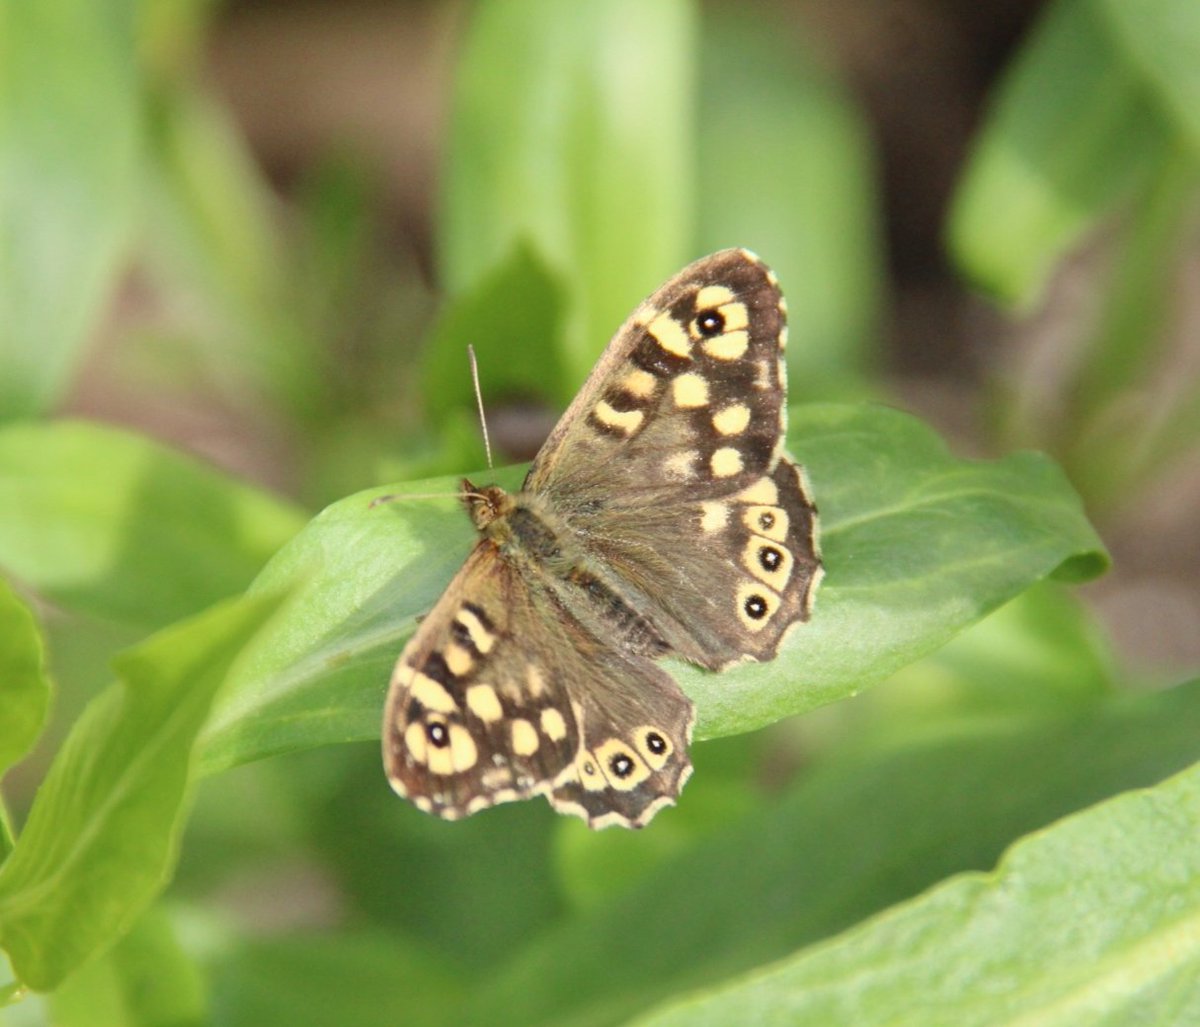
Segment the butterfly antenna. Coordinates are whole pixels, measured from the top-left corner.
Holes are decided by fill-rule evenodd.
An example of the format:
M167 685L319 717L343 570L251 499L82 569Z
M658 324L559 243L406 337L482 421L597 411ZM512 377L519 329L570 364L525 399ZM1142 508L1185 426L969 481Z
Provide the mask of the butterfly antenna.
M493 469L493 463L488 429L482 397L476 355L472 345L467 346L475 395L488 465L489 470Z

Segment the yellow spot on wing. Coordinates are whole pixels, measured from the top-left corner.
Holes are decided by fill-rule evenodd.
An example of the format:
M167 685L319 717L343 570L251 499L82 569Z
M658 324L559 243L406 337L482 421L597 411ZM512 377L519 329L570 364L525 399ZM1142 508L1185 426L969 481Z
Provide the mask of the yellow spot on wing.
M547 690L545 680L541 670L539 667L532 663L527 666L526 675L529 692L532 697L537 698L544 694Z
M461 677L469 671L474 663L474 658L468 649L456 643L450 643L444 651L443 656L450 671L457 677Z
M635 368L629 371L620 383L620 388L635 398L644 400L652 397L655 391L658 379L648 372L639 368Z
M723 435L741 434L749 425L751 414L749 407L743 404L734 404L716 413L712 419L713 425L717 432Z
M469 731L460 724L449 724L450 742L449 751L451 758L453 770L459 772L467 770L476 763L478 754L476 745Z
M729 303L718 308L725 321L725 331L734 331L748 328L749 322L748 310L744 303Z
M738 450L732 447L723 447L716 450L711 457L710 466L715 477L730 477L736 475L742 470L743 464L741 454Z
M711 285L700 289L696 295L695 304L697 310L705 310L723 305L734 299L735 293L727 287L722 285Z
M427 740L424 725L419 722L413 722L407 728L404 735L404 740L408 753L415 761L423 764L427 762Z
M443 685L424 673L418 672L414 675L410 688L410 694L424 706L439 713L452 713L458 709L457 703Z
M486 655L495 644L496 636L486 628L475 614L464 606L458 612L455 619L467 630L473 644L480 654Z
M696 408L706 406L709 400L708 385L705 379L697 374L689 372L677 376L672 383L672 389L675 405L682 409Z
M541 729L551 741L560 741L566 737L567 729L565 721L561 713L552 706L542 710L540 717Z
M608 427L622 431L627 435L631 435L639 428L644 416L642 410L616 411L606 400L600 400L593 409L593 414L600 423Z
M487 684L477 684L468 688L466 692L466 700L469 710L483 721L490 723L500 720L503 716L503 711L496 692L494 688Z
M524 719L516 719L511 722L510 727L513 751L519 756L529 756L536 752L539 746L539 737L537 731L529 721Z
M737 499L742 502L775 506L778 502L778 489L774 481L768 477L764 476L738 494Z
M723 334L705 340L702 345L705 353L715 359L726 361L732 361L740 358L746 353L749 343L748 331L743 330L727 331Z
M671 354L680 357L690 357L691 351L691 341L686 329L669 313L663 312L653 319L647 327L662 349Z
M706 534L714 534L724 529L728 521L728 508L723 501L706 501L701 504L701 530Z

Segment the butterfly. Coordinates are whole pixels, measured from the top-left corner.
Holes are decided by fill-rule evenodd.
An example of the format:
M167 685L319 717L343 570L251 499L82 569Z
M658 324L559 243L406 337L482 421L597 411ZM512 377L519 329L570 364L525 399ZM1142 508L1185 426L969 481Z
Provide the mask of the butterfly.
M403 650L391 679L383 723L384 764L393 789L425 811L452 821L503 802L544 794L556 810L583 818L590 827L641 827L677 797L691 772L692 703L657 661L670 655L712 670L774 657L789 628L809 618L821 573L816 512L803 469L783 451L786 423L786 306L775 275L750 251L731 248L700 259L663 284L626 321L535 458L519 492L463 481L461 497L480 536L464 565Z

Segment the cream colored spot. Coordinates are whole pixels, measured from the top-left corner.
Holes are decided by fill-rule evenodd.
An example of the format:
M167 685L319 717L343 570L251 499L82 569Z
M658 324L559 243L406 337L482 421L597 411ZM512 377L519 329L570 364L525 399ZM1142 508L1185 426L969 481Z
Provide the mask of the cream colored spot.
M450 643L446 648L443 655L449 670L457 677L461 677L469 671L474 663L474 658L468 649L456 643Z
M701 519L700 524L702 532L706 534L713 534L721 531L727 526L729 511L728 506L722 501L706 501L701 504Z
M529 721L524 719L516 719L511 722L510 728L512 747L517 756L530 756L538 750L540 740L537 731Z
M524 696L522 688L517 682L511 679L506 679L500 683L499 690L500 694L514 703L520 703L524 701Z
M607 427L620 431L627 435L632 435L640 426L644 416L642 410L617 411L606 401L602 400L593 408L593 414L599 422Z
M766 505L761 506L749 506L744 509L742 515L743 524L754 534L761 535L778 542L786 541L790 525L790 521L787 512L781 507Z
M733 447L721 447L714 452L710 460L710 465L713 475L717 477L731 477L741 472L743 465L741 453Z
M512 783L513 777L511 768L507 766L491 768L483 772L480 779L483 786L490 791L494 791Z
M643 725L634 730L634 737L639 751L651 768L658 771L667 763L674 751L674 747L670 739L665 732L649 725Z
M543 732L550 740L555 742L563 740L567 734L567 728L564 718L557 709L551 707L542 710L540 717L540 725Z
M783 593L790 578L793 565L793 556L786 548L760 536L752 536L745 547L742 556L743 566L752 574L777 592Z
M702 407L707 405L709 401L708 385L706 380L698 374L689 372L677 376L672 382L672 391L675 404L678 408L687 409Z
M480 654L485 655L491 650L495 643L496 636L486 628L475 614L464 606L458 612L455 619L466 629L475 647Z
M768 360L761 360L756 363L756 375L754 383L754 387L761 391L769 391L775 387L775 379L772 373L772 363Z
M691 356L691 340L685 328L667 312L662 312L647 325L647 329L663 350L676 356L687 358Z
M747 307L742 303L730 303L721 307L720 311L725 321L725 331L736 331L748 328L749 320Z
M526 671L526 675L529 693L533 698L538 698L546 693L547 689L544 677L540 668L534 664L528 664Z
M786 393L788 382L788 371L787 364L781 356L778 361L778 376L779 386L782 392Z
M424 706L439 713L452 713L458 709L457 703L443 685L424 673L418 672L414 675L410 688L410 694Z
M589 791L603 791L607 786L605 779L599 768L594 754L588 750L581 748L575 762L578 779L585 789Z
M658 379L650 373L637 367L629 371L620 383L620 388L633 397L644 400L653 397Z
M407 686L412 680L415 675L415 669L411 666L404 662L399 662L396 666L393 674L392 683L403 686Z
M749 343L748 331L740 331L727 331L721 335L706 339L702 345L704 352L715 359L729 361L740 359L747 351Z
M477 747L469 731L463 726L459 724L450 724L450 744L449 748L454 772L461 772L471 768L476 763L478 756Z
M415 796L412 801L418 808L424 812L428 813L432 811L432 802L427 796Z
M737 499L742 502L775 506L778 502L778 489L775 483L771 478L764 476L738 494Z
M712 419L713 425L717 432L723 435L731 435L743 433L749 424L751 415L750 408L743 404L734 404L714 414Z
M477 684L468 688L466 692L466 702L469 710L476 716L485 722L490 723L500 720L503 716L503 710L496 691L490 684Z
M778 309L781 315L786 316L788 312L788 308L786 300L783 296L780 296L778 303Z
M622 741L614 738L606 741L594 751L603 773L611 787L620 791L630 791L646 780L652 772L643 759L629 746Z
M420 722L413 722L407 728L404 735L405 746L412 759L424 765L427 761L427 739L424 724Z
M727 287L722 285L712 285L701 288L696 295L695 302L696 310L701 311L720 306L734 299L735 293Z
M744 582L738 589L736 600L737 613L743 626L752 633L758 633L771 621L780 604L780 596L757 582Z
M696 451L683 451L672 455L663 461L663 471L666 476L678 480L686 480L695 476L695 470L694 465L699 455Z

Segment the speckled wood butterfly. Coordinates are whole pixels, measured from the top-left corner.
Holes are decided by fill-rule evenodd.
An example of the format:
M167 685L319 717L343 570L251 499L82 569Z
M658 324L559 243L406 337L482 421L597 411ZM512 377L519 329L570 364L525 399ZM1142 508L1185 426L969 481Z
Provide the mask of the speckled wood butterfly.
M814 506L802 470L782 449L786 424L786 307L775 275L747 250L731 249L698 260L662 286L625 323L536 457L519 493L463 481L463 498L480 538L464 565L406 647L392 677L383 726L384 761L392 787L423 810L453 820L498 803L544 794L557 811L579 815L592 827L640 827L676 798L689 775L694 706L655 660L668 654L717 671L743 659L773 659L789 626L808 619L820 573Z

